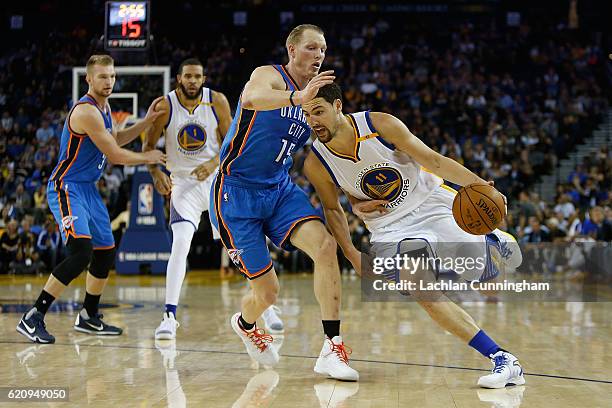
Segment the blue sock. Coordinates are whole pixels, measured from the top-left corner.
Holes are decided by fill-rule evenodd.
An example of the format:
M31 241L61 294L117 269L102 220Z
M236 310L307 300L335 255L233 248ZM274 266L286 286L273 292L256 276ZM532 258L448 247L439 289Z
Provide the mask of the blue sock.
M472 338L468 345L475 349L483 355L488 358L493 354L494 354L501 349L482 329Z
M176 318L176 315L177 305L167 304L165 306L165 312L172 313Z

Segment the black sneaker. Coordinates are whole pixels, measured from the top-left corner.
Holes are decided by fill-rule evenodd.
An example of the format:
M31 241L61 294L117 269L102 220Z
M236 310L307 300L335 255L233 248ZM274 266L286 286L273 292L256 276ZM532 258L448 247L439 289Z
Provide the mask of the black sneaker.
M75 321L74 328L77 331L90 334L103 335L122 335L122 329L117 327L106 324L102 321L103 315L98 313L90 318L84 308L77 316Z
M24 314L16 328L18 332L26 337L32 342L44 344L54 343L56 338L47 332L43 314L33 308Z

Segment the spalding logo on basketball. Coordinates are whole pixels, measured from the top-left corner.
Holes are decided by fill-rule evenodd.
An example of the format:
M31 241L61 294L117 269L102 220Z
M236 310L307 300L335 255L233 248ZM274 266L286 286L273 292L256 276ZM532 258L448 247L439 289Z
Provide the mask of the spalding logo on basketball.
M455 220L460 228L471 234L478 235L484 235L490 233L500 226L506 214L506 208L504 198L493 186L475 183L464 187L460 189L459 193L455 196L452 209Z
M361 180L361 189L365 194L373 199L377 199L386 200L390 202L396 199L400 195L402 188L402 178L398 170L388 167L382 167L373 169L364 174Z
M180 129L177 136L177 140L180 147L186 151L191 152L200 150L206 143L207 139L207 135L205 129L200 125L191 123L186 125Z

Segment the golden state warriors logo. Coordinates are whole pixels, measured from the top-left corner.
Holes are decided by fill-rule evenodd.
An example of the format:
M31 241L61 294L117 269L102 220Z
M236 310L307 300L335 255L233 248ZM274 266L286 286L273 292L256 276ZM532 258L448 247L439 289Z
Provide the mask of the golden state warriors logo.
M402 186L402 177L398 171L389 167L385 167L381 168L373 169L364 174L361 180L361 190L367 195L373 199L377 199L386 200L390 202L396 199L400 194Z
M361 190L364 194L373 199L388 201L387 207L392 208L403 202L408 193L410 182L408 179L403 179L399 171L388 164L390 163L377 163L366 168L359 172L357 179L356 187Z
M179 147L187 153L190 152L196 152L203 148L206 143L207 139L207 135L204 127L196 123L189 123L181 128L177 135L177 139Z

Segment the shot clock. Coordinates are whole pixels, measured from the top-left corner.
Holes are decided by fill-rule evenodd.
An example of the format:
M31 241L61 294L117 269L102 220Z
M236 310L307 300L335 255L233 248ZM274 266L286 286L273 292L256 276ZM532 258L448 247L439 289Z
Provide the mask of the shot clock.
M106 50L136 50L145 49L149 46L150 23L150 18L149 1L106 1L104 45Z

